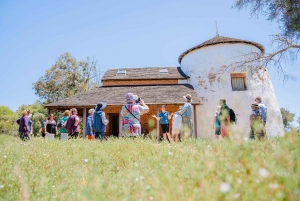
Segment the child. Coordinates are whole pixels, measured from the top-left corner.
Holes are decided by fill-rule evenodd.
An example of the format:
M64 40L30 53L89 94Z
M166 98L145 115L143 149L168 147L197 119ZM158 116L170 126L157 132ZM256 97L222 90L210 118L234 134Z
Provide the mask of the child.
M182 122L182 116L178 113L176 112L171 114L172 118L172 136L173 140L175 140L176 144L179 140L179 136ZM179 108L180 111L181 107L181 105Z

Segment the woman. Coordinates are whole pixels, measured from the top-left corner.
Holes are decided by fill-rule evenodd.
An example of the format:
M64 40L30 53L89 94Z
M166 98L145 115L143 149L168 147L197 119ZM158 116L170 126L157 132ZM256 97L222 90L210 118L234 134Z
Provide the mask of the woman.
M169 119L172 117L168 115L170 114L166 111L165 105L162 105L161 110L161 111L158 116L158 118L156 115L152 115L152 117L153 117L158 121L160 121L160 125L163 135L164 141L166 142L167 140L167 136L170 142L174 142L173 141L170 135L169 130Z
M19 136L21 140L25 141L30 139L29 137L30 133L29 122L29 117L27 115L27 110L23 110L21 114L21 116L17 121L17 122L19 125Z
M182 115L182 127L180 135L181 135L181 139L186 139L192 137L193 133L192 122L192 114L193 114L192 110L192 106L191 104L192 100L192 96L189 94L185 95L187 96L183 96L185 103L182 107L177 113L180 113L178 114Z
M70 111L69 110L65 110L65 111L62 118L59 121L59 123L61 126L59 129L61 136L61 140L68 140L68 132L66 128L66 124L68 119L70 115Z
M75 140L78 136L80 130L79 117L77 115L77 109L75 108L73 108L69 111L71 112L71 116L68 118L66 127L68 131L68 134L72 137L70 138L75 138Z
M141 98L139 104L135 104L135 99L133 94L132 93L128 93L127 95L126 93L126 100L125 98L126 104L122 107L121 111L122 121L122 136L129 137L133 137L140 136L141 134L141 130L140 115L144 114L149 112L149 108L144 102Z
M55 119L53 114L51 113L48 117L48 118L45 124L45 128L46 132L45 139L54 139L54 135L56 135L58 130L57 129L56 121L53 119Z
M91 141L95 139L95 136L93 132L93 119L94 109L90 109L88 112L88 114L86 122L86 130L85 132L89 140L91 140Z
M180 132L181 128L182 120L182 116L177 112L171 114L172 120L172 136L173 142L174 140L177 144L179 141ZM181 110L182 106L179 106L179 111Z
M220 129L221 127L220 118L221 106L217 106L216 112L214 118L212 128L215 129L215 137L218 138L219 138L219 137L221 133Z
M29 129L28 140L32 139L31 138L32 133L33 135L33 123L31 119L32 115L30 112L30 110L27 110L28 122Z

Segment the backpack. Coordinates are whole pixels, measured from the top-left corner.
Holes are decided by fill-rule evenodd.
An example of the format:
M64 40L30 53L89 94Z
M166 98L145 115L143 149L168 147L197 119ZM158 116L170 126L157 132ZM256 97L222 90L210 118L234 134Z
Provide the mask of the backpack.
M62 120L58 122L57 127L60 128L66 128L67 120L65 121Z
M237 123L237 119L234 111L230 108L229 110L230 122L233 123Z

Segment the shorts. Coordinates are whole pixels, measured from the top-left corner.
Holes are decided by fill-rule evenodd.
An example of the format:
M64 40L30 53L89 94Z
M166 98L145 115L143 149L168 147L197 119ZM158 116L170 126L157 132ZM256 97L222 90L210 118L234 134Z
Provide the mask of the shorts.
M172 134L179 134L180 133L180 129L176 128L172 128Z
M169 133L169 124L161 124L162 133L164 134L165 133Z
M220 135L221 134L221 130L220 127L215 127L215 135Z

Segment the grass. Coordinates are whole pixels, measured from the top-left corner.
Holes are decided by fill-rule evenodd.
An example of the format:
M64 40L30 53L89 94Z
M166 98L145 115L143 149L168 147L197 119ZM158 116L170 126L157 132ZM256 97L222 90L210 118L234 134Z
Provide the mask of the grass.
M158 144L150 140L138 139L112 139L104 142L83 140L83 139L65 141L55 140L46 141L41 138L35 138L30 142L22 142L17 138L6 136L0 136L0 200L269 200L300 200L300 141L298 135L290 134L283 138L273 139L263 142L257 141L205 140L201 139L191 140L171 146L163 143Z

